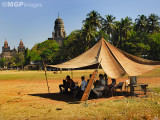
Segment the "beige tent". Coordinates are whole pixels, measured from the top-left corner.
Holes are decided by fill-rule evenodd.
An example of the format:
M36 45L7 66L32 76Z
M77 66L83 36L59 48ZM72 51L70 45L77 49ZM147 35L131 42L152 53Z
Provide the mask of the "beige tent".
M127 74L130 76L137 76L143 74L152 70L158 67L160 67L160 62L158 61L153 61L140 58L127 53L115 47L102 38L99 42L90 49L84 53L73 59L61 64L55 65L50 65L51 67L64 68L79 68L88 66L100 63L103 69L108 76L112 78L119 78L126 74Z

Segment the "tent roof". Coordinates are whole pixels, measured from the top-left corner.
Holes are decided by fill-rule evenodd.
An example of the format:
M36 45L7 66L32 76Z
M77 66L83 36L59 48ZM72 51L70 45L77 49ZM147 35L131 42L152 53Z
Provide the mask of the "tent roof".
M152 70L158 67L160 67L160 62L158 61L154 61L148 60L138 57L134 56L123 51L115 47L108 42L104 39L102 38L99 42L90 49L84 53L75 58L68 61L64 63L56 65L48 65L52 67L63 68L79 68L89 66L98 63L100 63L103 69L108 76L112 78L119 78L126 74L127 74L130 76L137 76L143 74Z

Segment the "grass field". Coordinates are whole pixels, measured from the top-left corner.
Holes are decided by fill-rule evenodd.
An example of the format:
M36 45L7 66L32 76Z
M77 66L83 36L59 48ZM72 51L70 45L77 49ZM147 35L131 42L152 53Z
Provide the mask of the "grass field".
M92 120L90 119L97 120L106 120L104 119L111 120L160 120L160 68L149 73L139 76L138 77L138 83L149 83L148 90L154 92L148 92L147 96L141 95L138 97L132 97L116 96L108 98L104 98L94 99L88 100L87 105L83 102L75 102L71 96L63 95L59 94L59 90L58 85L61 84L66 75L72 76L73 80L80 83L80 76L85 75L87 80L88 76L95 70L85 70L67 71L63 71L62 74L58 73L53 75L53 72L47 72L48 82L49 80L50 92L52 94L48 94L47 86L45 79L44 71L0 71L0 120L60 120ZM117 79L117 83L121 81L124 81L128 79L128 76L124 76L123 78ZM99 70L99 73L104 73L103 70ZM110 78L108 82L111 82Z

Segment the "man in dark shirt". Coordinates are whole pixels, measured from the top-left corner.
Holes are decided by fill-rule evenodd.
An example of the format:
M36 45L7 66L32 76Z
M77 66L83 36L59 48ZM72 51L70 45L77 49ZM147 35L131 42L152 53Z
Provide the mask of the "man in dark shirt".
M63 80L63 84L59 85L60 92L64 92L62 91L62 86L64 89L65 94L66 93L68 92L68 88L70 88L71 92L75 86L74 81L69 77L71 76L66 76L66 80Z

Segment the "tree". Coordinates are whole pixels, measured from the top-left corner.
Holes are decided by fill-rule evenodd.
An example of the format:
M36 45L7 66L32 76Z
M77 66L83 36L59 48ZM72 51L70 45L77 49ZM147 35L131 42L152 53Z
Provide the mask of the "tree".
M114 26L114 20L117 18L112 16L113 15L106 15L106 17L105 15L106 19L103 19L102 30L106 32L109 36L109 40L111 40L111 36L115 27Z
M26 65L30 64L31 60L30 52L28 48L26 48L24 52L24 65Z
M147 36L147 33L145 32L138 32L132 31L131 34L130 38L126 41L123 47L123 50L127 52L136 56L143 57L149 56L148 55L150 49L149 40Z
M150 14L148 18L148 22L147 25L148 29L148 33L156 33L160 32L160 28L159 23L160 17L158 17L158 16L154 14Z
M98 12L93 10L94 11L91 11L88 15L87 13L88 18L87 16L86 20L83 21L84 25L85 23L89 23L91 26L93 30L94 28L94 31L97 31L97 27L100 29L101 28L102 18Z
M111 40L113 45L117 47L122 45L122 29L121 25L122 27L121 22L117 21L115 21L115 24L114 29L112 35L112 39Z
M51 62L51 59L49 59L53 57L53 55L56 55L55 52L56 54L59 49L59 46L57 42L54 40L47 40L41 43L39 43L35 45L34 46L30 51L30 54L29 52L31 59L31 61L42 61L43 57L43 54L47 54L47 52L51 53L46 56L48 58L44 58L48 61L46 62Z
M148 20L146 16L144 15L138 15L138 18L135 19L135 31L146 32L147 32L147 24Z
M82 29L83 36L85 37L87 47L86 48L87 51L92 45L91 44L92 42L91 41L92 37L94 40L96 32L95 30L94 32L94 30L90 23L85 23L85 24Z
M14 59L12 58L7 58L6 60L6 64L7 68L11 68L16 65Z
M13 57L13 61L14 61L16 66L21 68L22 69L23 69L24 61L24 55L21 53L15 53L17 54Z
M132 19L131 18L127 16L125 19L121 19L121 24L122 34L126 41L127 39L130 35L131 29L132 31L132 25L131 27L132 23Z
M160 33L156 33L158 34L149 34L148 36L149 40L148 44L150 45L150 49L148 57L149 59L159 61L160 59Z
M72 32L67 36L67 37L64 42L63 46L62 46L60 51L59 54L64 57L61 57L61 61L64 61L69 60L79 55L84 52L85 52L86 48L88 45L87 45L85 37L83 35L83 31L81 30L76 30Z
M3 68L4 68L6 60L5 58L1 58L0 61L0 67Z

